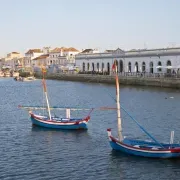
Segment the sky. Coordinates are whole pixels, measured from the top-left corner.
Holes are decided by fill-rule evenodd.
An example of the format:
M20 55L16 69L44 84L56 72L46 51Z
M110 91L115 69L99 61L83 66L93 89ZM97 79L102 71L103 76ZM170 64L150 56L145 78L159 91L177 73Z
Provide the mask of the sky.
M74 47L80 50L88 48L97 48L101 51L108 49L115 49L119 47L124 50L147 48L162 48L176 46L174 47L180 46L180 8L180 0L0 0L0 57L5 56L8 52L17 51L24 54L28 49L35 48L41 48L46 46L57 47Z

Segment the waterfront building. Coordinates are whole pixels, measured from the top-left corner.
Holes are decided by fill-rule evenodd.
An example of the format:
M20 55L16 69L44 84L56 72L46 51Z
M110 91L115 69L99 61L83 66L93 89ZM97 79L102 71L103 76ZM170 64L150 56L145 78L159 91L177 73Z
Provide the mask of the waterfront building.
M34 62L33 63L33 59L43 54L43 51L40 49L29 49L25 54L24 62L24 66L27 67L32 67Z
M0 58L0 67L2 67L4 63L5 59L6 58Z
M75 65L75 55L79 53L79 50L76 49L72 47L64 49L63 55L66 57L66 63L65 61L66 65L70 65L71 64Z
M82 54L86 54L99 53L99 50L97 49L82 49L81 55Z
M63 47L59 48L58 47L54 49L49 53L49 57L48 61L49 60L47 64L50 65L64 65L62 66L69 64L75 64L75 55L79 53L80 52L76 49L72 47L68 48Z
M47 60L45 59L49 56L48 54L50 53L51 49L51 47L44 47L41 49L30 49L25 53L24 62L24 67L37 67L39 63L40 64L42 62L44 63L42 64L46 64L46 62L43 62ZM43 56L44 54L45 56ZM46 56L47 54L48 56Z
M48 64L47 65L48 62L49 54L45 54L41 55L33 59L33 67L36 68L41 68L43 66L47 66Z
M172 48L150 49L141 49L135 50L125 51L119 48L115 50L107 50L104 52L100 53L89 51L84 52L80 53L75 56L76 64L76 65L80 67L80 71L85 73L92 72L106 73L109 74L111 73L111 68L114 61L116 60L118 67L118 72L121 73L152 73L150 74L159 73L170 73L174 72L176 73L179 71L180 67L180 47L175 47L177 48Z
M24 67L24 63L25 59L24 57L18 57L20 58L16 58L15 61L15 66L14 70L18 70Z
M34 71L39 71L42 66L45 66L49 68L49 70L50 72L52 68L54 73L54 69L58 69L60 68L68 65L71 64L75 65L75 55L80 52L76 49L72 47L68 48L63 47L59 48L58 47L51 50L48 46L47 48L43 48L43 54L32 59L31 60L31 66L33 67ZM30 67L30 64L29 65Z
M22 55L18 52L11 52L10 54L9 52L5 58L2 58L1 65L2 66L7 66L14 70L16 69L16 67L18 59L22 57Z

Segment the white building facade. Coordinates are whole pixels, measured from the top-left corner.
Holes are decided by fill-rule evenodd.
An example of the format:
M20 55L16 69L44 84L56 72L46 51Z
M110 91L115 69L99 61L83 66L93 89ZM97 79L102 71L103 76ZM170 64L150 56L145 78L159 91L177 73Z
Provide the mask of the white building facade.
M17 65L18 65L17 62L18 64L18 59L22 58L22 55L20 53L16 52L11 52L10 54L9 52L5 58L3 58L2 64L1 62L1 66L8 66L12 69L15 70Z
M32 67L33 65L33 59L43 54L44 54L42 50L40 49L29 49L25 54L24 62L24 66L27 67Z
M168 73L177 72L180 68L180 48L172 48L158 49L142 50L124 51L118 48L118 49L111 52L99 53L80 53L75 56L76 64L76 65L80 67L80 71L85 72L91 71L98 72L106 72L107 74L111 74L111 71L113 63L116 60L118 67L118 72L121 73L155 73Z
M60 65L75 64L75 55L79 53L80 52L76 49L71 47L72 48L68 48L63 47L59 48L56 48L52 50L49 54L48 63L46 64L51 65Z
M42 55L37 57L33 59L33 68L42 68L44 66L48 66L47 62L48 64L48 60L49 54L44 54Z

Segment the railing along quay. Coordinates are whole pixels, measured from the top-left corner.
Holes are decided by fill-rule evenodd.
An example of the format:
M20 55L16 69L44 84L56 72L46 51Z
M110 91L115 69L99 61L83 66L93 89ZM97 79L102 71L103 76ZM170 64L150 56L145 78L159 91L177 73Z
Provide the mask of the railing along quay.
M160 73L162 74L157 73L151 74L153 73L119 73L119 79L121 84L128 85L135 85L146 86L163 87L180 89L180 75L174 74ZM114 76L113 74L108 75L104 75L95 73L89 74L91 73L85 74L79 73L81 74L75 73L47 73L46 77L47 79L62 80L71 81L88 82L101 83L114 84L115 81ZM39 78L43 78L42 77L41 73L35 73L35 77Z
M174 79L180 78L180 74L170 73L154 73L138 72L140 73L132 72L122 72L117 74L119 75L117 76L122 77L139 77L154 78L174 78L172 79L176 78ZM110 74L106 72L105 73L91 72L81 72L78 74L91 75L97 75L110 76L114 76L114 74L112 73Z

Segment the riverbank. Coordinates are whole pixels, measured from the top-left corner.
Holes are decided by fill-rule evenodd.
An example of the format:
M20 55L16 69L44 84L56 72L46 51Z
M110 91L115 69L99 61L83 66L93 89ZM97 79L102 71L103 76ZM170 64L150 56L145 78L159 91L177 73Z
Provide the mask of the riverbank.
M180 79L174 78L164 78L146 77L140 77L124 76L120 76L119 78L120 84L126 85L130 85L149 86L160 87L167 88L171 88L180 89ZM57 74L47 74L46 77L48 79L57 80L76 81L83 82L87 82L102 83L113 84L115 83L114 76L104 75L96 75L78 74L61 74L55 73ZM42 76L41 75L36 73L35 76L37 78L42 78Z

